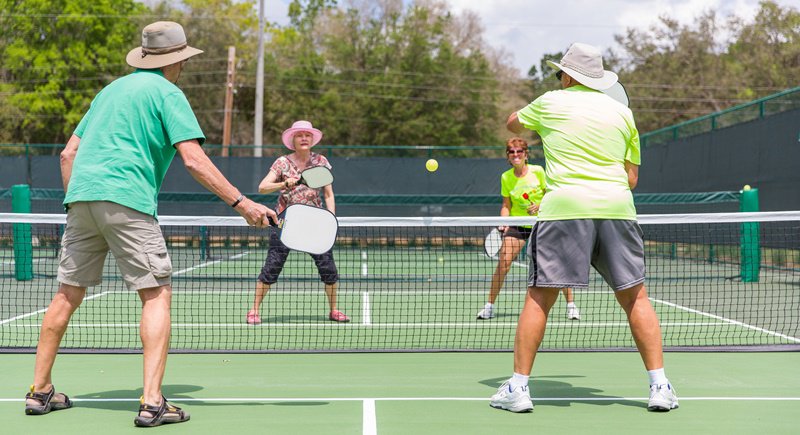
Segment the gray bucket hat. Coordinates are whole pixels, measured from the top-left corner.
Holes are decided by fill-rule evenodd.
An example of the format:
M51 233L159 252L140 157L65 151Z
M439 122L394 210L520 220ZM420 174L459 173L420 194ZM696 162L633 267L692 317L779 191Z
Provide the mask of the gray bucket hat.
M582 43L573 43L559 62L546 61L548 65L555 70L562 70L572 77L580 83L590 88L601 91L609 88L619 81L617 74L608 70L604 70L602 56L600 50L593 46Z
M188 46L183 27L177 23L169 21L160 21L147 25L142 32L142 45L132 50L127 54L126 61L131 67L146 69L154 69L173 64L189 58L204 51Z

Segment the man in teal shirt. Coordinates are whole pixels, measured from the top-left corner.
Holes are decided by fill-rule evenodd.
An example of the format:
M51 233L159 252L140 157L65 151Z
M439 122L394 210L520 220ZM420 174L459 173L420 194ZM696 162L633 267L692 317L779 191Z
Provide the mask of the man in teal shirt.
M277 217L273 211L244 197L208 159L201 147L205 138L186 98L176 84L187 59L203 52L187 45L184 29L175 22L157 22L144 27L141 46L130 51L126 60L136 71L111 83L98 93L61 154L62 178L66 194L64 203L68 210L58 272L59 288L44 316L37 351L33 385L26 397L26 415L39 415L71 407L72 403L66 395L55 391L51 376L58 349L71 317L84 298L88 286L99 285L107 252L112 251L128 289L137 292L142 302L140 331L143 347L144 372L143 391L139 412L134 421L136 426L154 426L187 421L190 414L166 401L161 391L169 344L172 266L157 220L157 196L167 169L176 153L180 154L186 168L197 181L229 204L253 226L268 226L267 218Z
M559 63L548 62L561 82L562 90L548 92L509 117L507 128L518 135L526 128L538 132L543 142L546 164L546 191L529 244L530 267L526 300L519 319L515 341L514 375L501 386L491 400L490 406L515 412L525 412L533 409L528 383L536 353L544 335L547 317L562 287L588 287L590 265L595 268L614 291L615 296L627 315L632 334L649 375L650 389L648 411L668 411L678 407L677 397L664 372L660 326L644 286L645 266L642 233L637 223L631 190L637 184L640 159L639 137L630 109L601 92L617 83L617 74L604 70L600 50L586 44L574 43Z

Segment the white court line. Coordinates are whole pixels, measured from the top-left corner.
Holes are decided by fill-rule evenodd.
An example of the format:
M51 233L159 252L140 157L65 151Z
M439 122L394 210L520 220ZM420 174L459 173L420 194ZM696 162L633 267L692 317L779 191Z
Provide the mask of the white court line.
M249 251L247 251L242 253L227 257L229 258L216 260L199 264L199 265L183 269L173 273L173 276L177 275L181 275L188 272L226 261L237 259L249 255Z
M677 304L650 297L649 300L659 303L691 313L712 318L726 322L726 324L739 326L774 336L779 337L792 342L800 343L800 338L790 336L774 331L752 325L739 321L720 316L694 309ZM513 264L522 267L528 267L526 265L514 260ZM599 293L601 292L594 291L591 293ZM584 294L590 292L580 292Z
M197 402L217 402L228 403L233 402L256 403L289 402L323 402L396 401L489 401L489 395L485 397L388 397L366 398L341 398L333 397L307 398L275 397L255 398L251 397L241 398L170 398L169 401L186 403ZM649 397L532 397L533 402L597 402L620 401L648 401ZM680 396L679 401L800 401L800 397L788 397L704 396L692 397ZM140 398L78 398L70 397L73 402L139 402ZM24 402L26 398L0 398L0 402Z
M35 258L31 260L35 263L49 261L53 259L51 259L39 258ZM7 265L14 265L15 263L14 259L10 261L6 261L0 262L0 264Z
M249 254L249 252L245 252L227 258L227 259L204 263L200 265L189 268L183 269L172 274L174 275L179 275L206 266L228 260L240 258ZM38 310L20 315L0 321L0 325L1 325L36 315L47 312L47 308L43 308ZM84 301L90 300L110 294L115 293L128 293L130 292L116 291L105 291L100 293L86 297Z
M377 424L375 408L375 399L363 399L363 416L362 433L365 435L377 435Z
M367 252L365 251L361 251L361 257L362 261L361 266L361 276L365 277L368 276L368 265L366 259L367 261Z
M362 325L367 326L372 325L371 318L371 308L369 296L369 292L362 292Z
M327 322L281 323L263 323L259 325L250 325L242 323L173 323L172 328L238 328L249 329L261 327L270 328L303 328L307 327L352 328L366 327L427 328L463 327L478 326L484 328L506 328L516 326L517 322L485 322L475 321L473 322L456 322L446 323L442 322L416 323L378 323L360 324L356 323L344 324ZM562 327L625 328L629 327L628 322L555 322L548 323L548 327ZM78 328L139 327L139 323L70 323L70 328ZM665 322L660 325L664 328L673 327L700 326L730 326L729 322ZM38 324L16 324L9 327L22 328L38 327Z
M653 298L650 298L652 301L692 313L726 322L729 324L735 325L785 339L796 343L800 343L800 338L790 336L766 329L758 327L739 321L694 309L673 303Z
M37 315L46 312L48 308L44 308L39 310L20 315L7 319L0 321L0 325L8 323L25 318ZM109 292L102 292L97 294L87 297L83 300L90 300L99 297L104 296ZM31 325L37 327L39 325Z

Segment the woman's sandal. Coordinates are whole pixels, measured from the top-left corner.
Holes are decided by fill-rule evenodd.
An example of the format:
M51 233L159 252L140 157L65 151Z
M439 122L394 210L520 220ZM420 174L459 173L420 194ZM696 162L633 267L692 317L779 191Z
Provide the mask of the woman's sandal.
M53 385L49 392L34 392L34 385L31 386L31 391L27 393L25 397L26 401L25 411L26 415L43 415L53 411L61 410L73 407L73 403L66 394L60 393L56 393ZM64 401L52 401L56 394L60 394L64 397ZM41 405L35 405L27 403L27 400L33 400L39 402Z
M166 398L163 395L161 405L157 406L144 403L142 398L140 403L139 414L134 420L134 424L139 427L152 427L170 423L178 423L190 420L190 415L181 409L167 402ZM141 416L142 412L147 412L152 415L149 417Z

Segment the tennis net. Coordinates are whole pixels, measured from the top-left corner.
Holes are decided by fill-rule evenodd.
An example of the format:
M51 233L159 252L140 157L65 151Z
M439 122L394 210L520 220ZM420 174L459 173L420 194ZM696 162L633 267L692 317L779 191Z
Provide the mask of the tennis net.
M511 266L491 320L475 319L487 298L497 261L484 253L484 237L494 226L531 224L527 218L342 218L334 251L339 274L337 307L352 318L350 323L328 321L329 305L313 261L307 254L292 252L278 281L265 297L260 313L262 324L252 326L244 320L253 303L256 281L269 247L269 230L247 227L242 218L228 217L162 217L160 221L173 264L172 352L491 351L512 349L517 319L524 300L527 278L527 260L524 250ZM645 236L648 294L660 320L666 349L724 350L800 350L800 212L677 215L641 215L639 221ZM0 214L0 352L30 352L35 349L44 312L57 288L56 273L65 215ZM127 290L110 253L103 271L103 284L88 289L84 302L73 317L61 348L67 351L140 352L138 329L140 303L136 293ZM549 318L542 350L635 349L625 315L602 278L592 270L589 289L573 289L581 320L568 320L564 298L560 296Z

